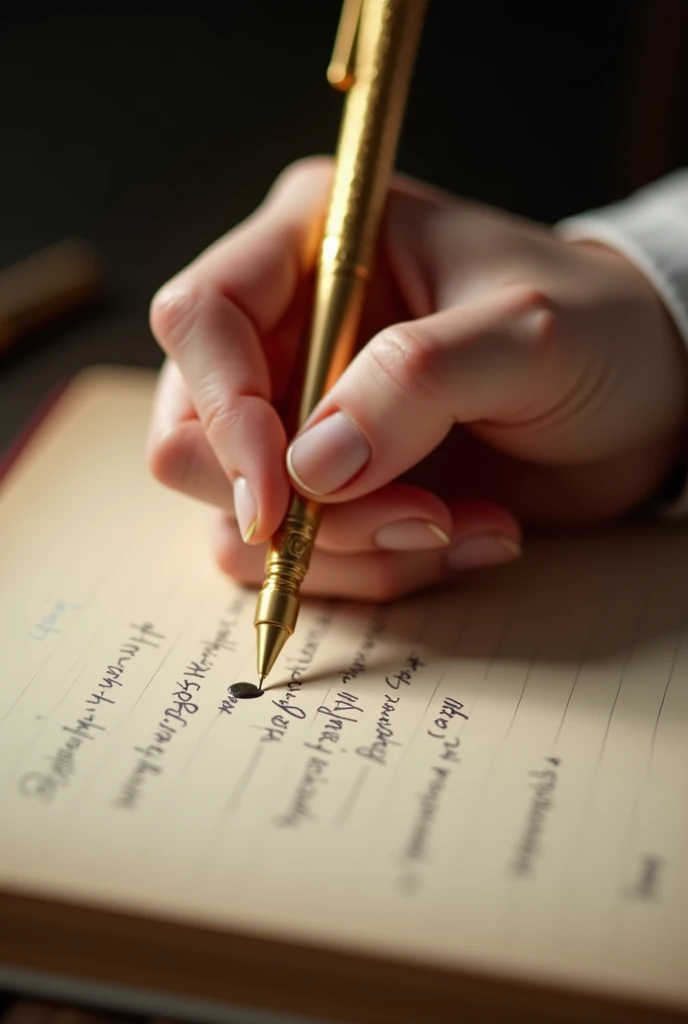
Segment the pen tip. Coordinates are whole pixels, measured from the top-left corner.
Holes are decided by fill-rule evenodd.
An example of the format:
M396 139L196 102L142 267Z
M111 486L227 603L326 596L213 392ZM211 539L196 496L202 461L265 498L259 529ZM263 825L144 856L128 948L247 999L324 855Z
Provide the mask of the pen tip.
M265 679L265 675L260 675L259 678L259 682L258 687L261 691L263 688L263 684Z

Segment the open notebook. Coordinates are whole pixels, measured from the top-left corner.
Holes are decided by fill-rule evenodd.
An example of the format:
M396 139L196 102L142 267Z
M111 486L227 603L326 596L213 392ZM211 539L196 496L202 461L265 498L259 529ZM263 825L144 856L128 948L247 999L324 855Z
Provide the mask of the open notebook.
M465 578L454 588L379 607L331 602L307 604L262 699L236 702L227 691L232 682L255 679L254 596L221 576L208 553L206 508L157 486L148 476L142 456L153 385L147 373L102 368L77 379L33 437L0 489L0 578L2 582L2 682L0 693L0 983L146 1010L175 1008L192 1020L334 1019L354 1023L537 1020L652 1021L688 1014L688 539L683 529L642 527L532 542L521 564Z

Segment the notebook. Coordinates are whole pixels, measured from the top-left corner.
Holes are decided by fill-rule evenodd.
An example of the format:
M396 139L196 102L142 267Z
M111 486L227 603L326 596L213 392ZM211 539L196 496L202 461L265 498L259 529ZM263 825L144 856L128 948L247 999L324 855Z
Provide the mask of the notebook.
M335 1021L363 1024L517 1021L657 1021L685 1019L688 1008L688 535L683 528L635 524L602 531L533 538L519 564L461 577L455 585L385 605L308 601L260 700L237 700L230 685L255 679L254 594L221 575L210 555L207 507L160 487L148 474L143 455L154 381L148 372L104 367L76 378L24 445L0 488L0 559L3 681L0 690L0 984L21 991L200 1021Z

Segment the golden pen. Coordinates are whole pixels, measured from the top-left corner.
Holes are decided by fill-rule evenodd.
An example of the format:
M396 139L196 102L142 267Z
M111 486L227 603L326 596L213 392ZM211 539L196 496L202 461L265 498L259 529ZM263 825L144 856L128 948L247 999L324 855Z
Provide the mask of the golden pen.
M336 157L334 178L318 261L314 306L305 375L298 416L300 427L350 361L356 344L366 286L370 277L378 230L394 163L407 95L427 0L345 0L328 77L331 84L347 92ZM254 621L257 631L257 664L260 688L296 624L299 607L299 589L307 571L320 520L321 505L293 493L285 519L271 541L266 561L266 580L259 594Z

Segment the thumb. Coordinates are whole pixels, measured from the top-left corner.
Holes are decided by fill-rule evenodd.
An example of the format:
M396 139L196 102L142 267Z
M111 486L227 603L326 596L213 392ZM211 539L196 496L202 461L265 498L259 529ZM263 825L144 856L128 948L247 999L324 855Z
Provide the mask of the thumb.
M323 501L349 500L378 489L414 466L436 448L456 423L488 422L505 425L513 418L521 417L542 388L543 346L551 333L552 315L539 293L519 288L470 304L456 306L417 320L388 327L371 340L330 390L293 441L287 453L287 467L298 489Z

